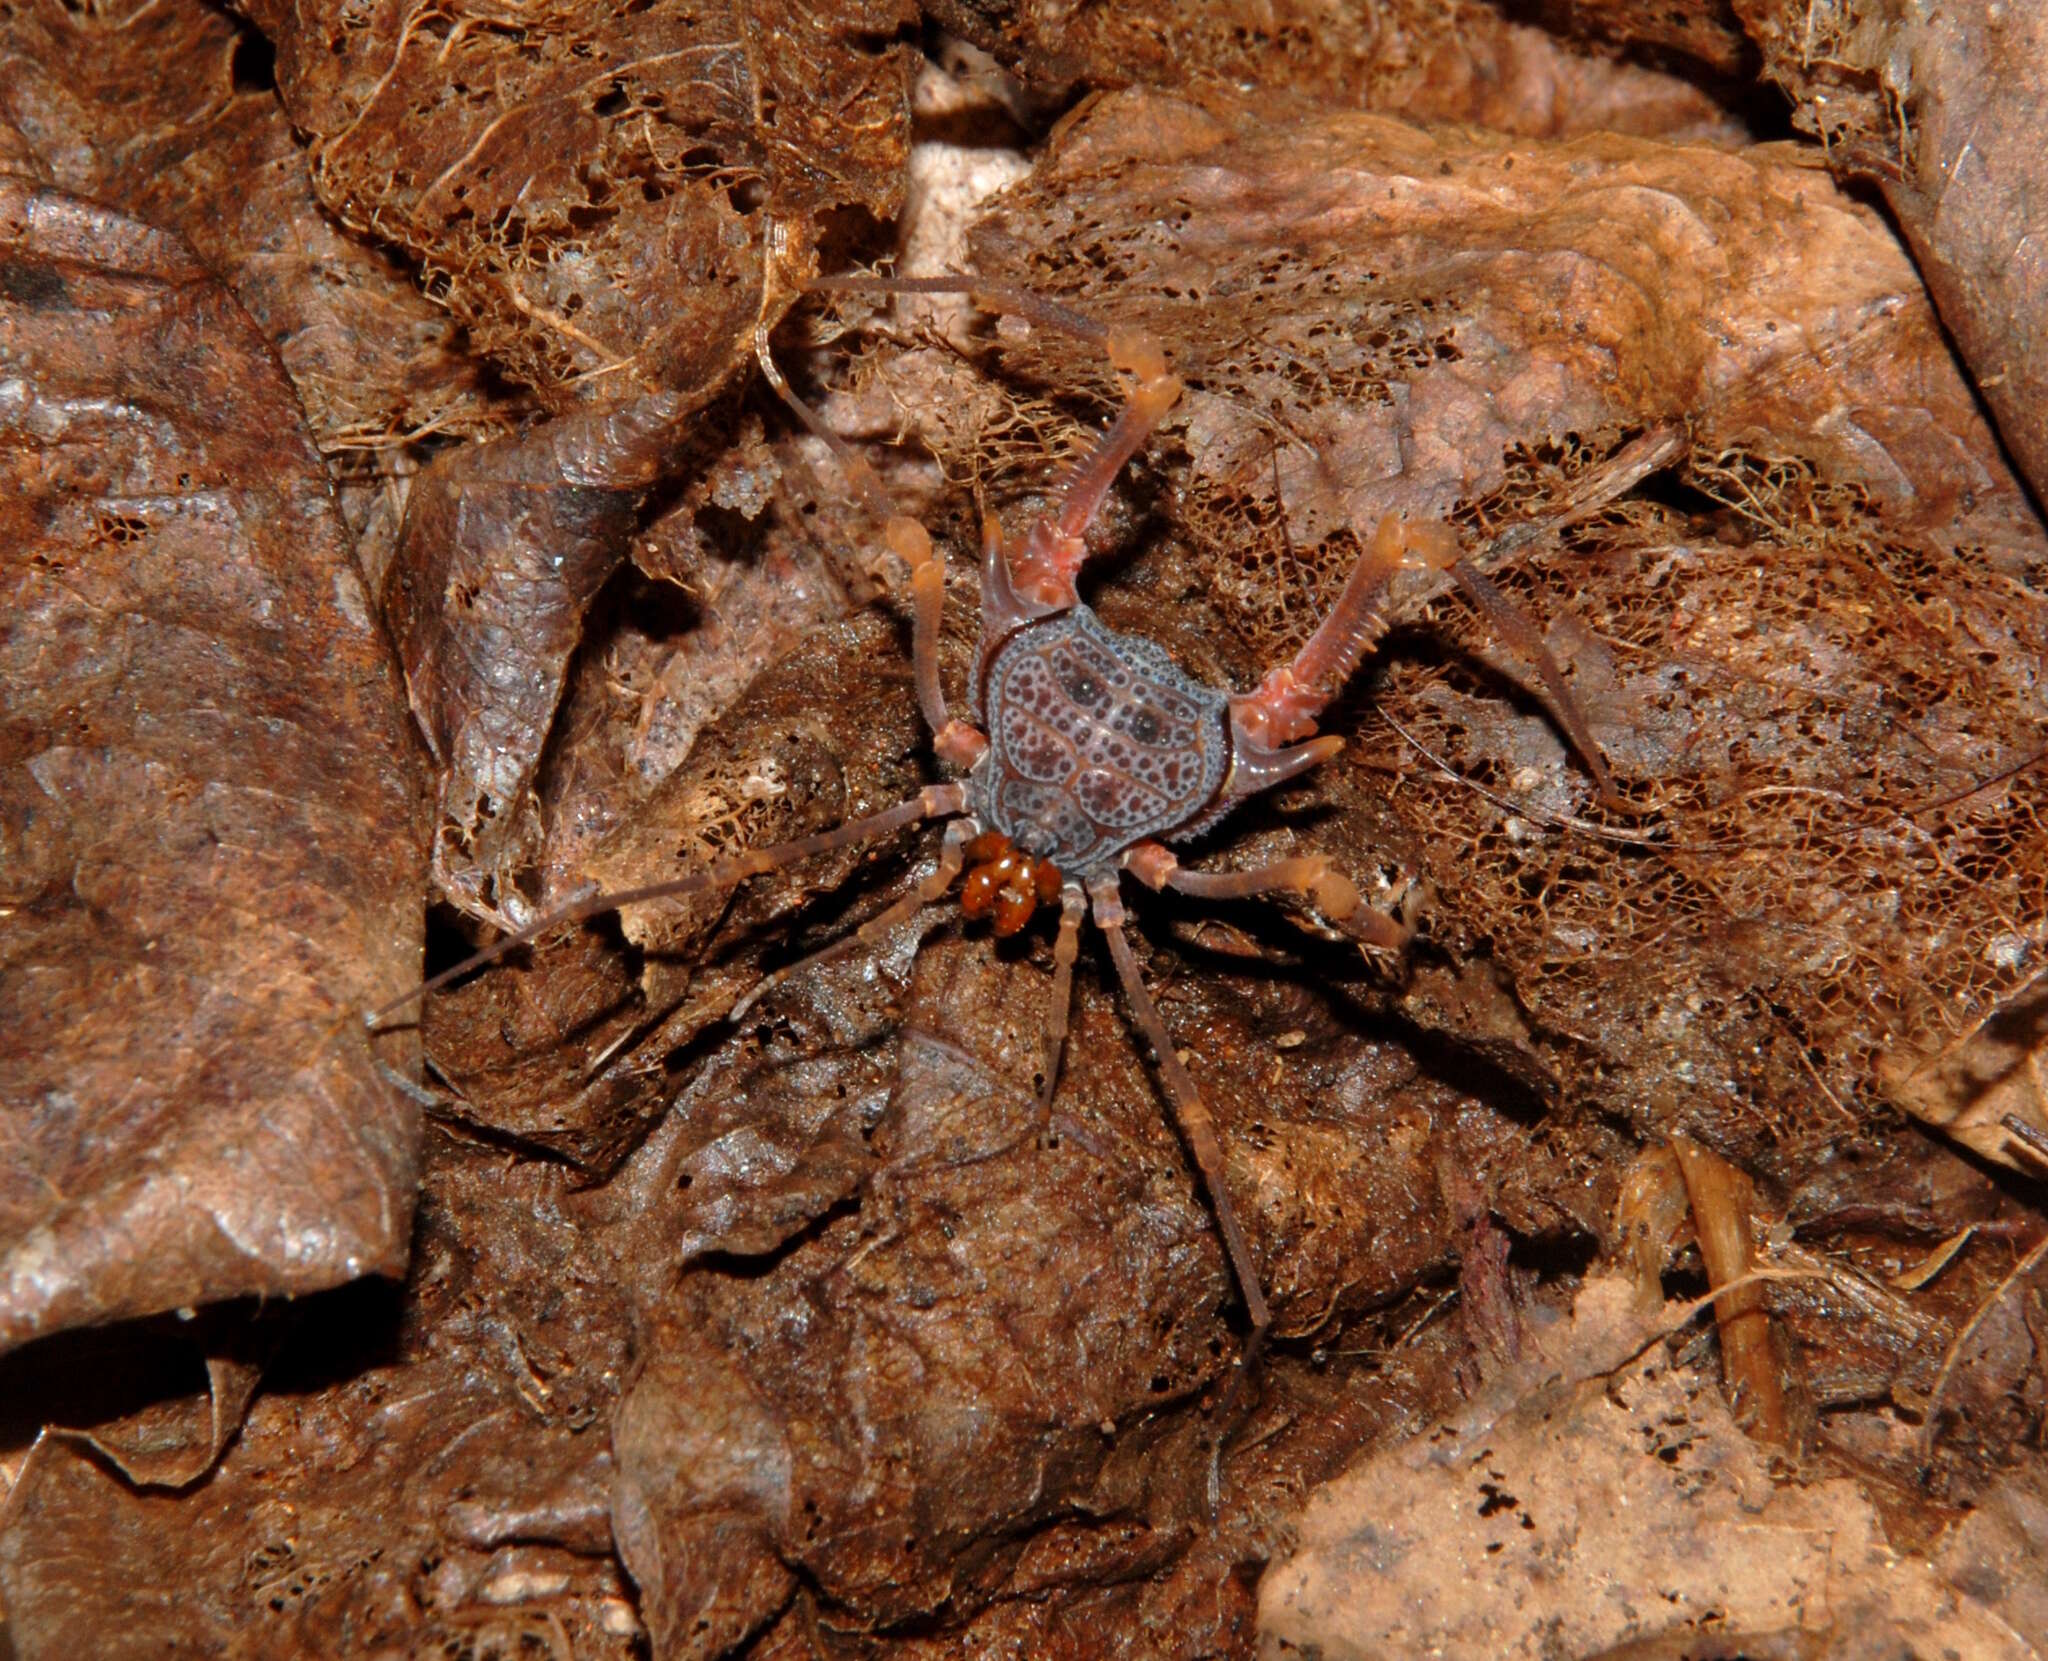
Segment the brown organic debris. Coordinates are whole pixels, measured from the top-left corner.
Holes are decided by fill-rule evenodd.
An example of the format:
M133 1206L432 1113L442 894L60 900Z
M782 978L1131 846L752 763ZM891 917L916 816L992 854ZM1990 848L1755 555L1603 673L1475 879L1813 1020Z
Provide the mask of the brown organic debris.
M1050 0L934 0L926 9L946 27L993 53L1049 97L1080 82L1096 88L1147 85L1163 88L1261 86L1304 105L1366 108L1419 121L1466 122L1506 132L1546 138L1601 130L1740 142L1741 127L1708 92L1684 78L1620 60L1473 0L1202 0L1174 8L1170 29L1138 7L1072 7ZM1571 32L1689 50L1718 69L1736 65L1746 45L1732 18L1711 6L1623 8L1615 28Z
M1871 1498L1846 1477L1787 1488L1774 1482L1763 1452L1738 1429L1715 1391L1672 1365L1656 1340L1670 1313L1641 1314L1621 1279L1597 1279L1582 1288L1571 1315L1545 1335L1543 1356L1424 1437L1381 1454L1325 1489L1309 1507L1293 1555L1268 1573L1261 1596L1263 1656L1379 1657L1392 1650L1513 1658L1562 1654L1865 1655L1884 1650L2016 1658L2029 1653L1992 1605L1949 1583L1927 1562L1892 1550Z
M387 572L381 603L398 648L413 709L440 773L433 876L443 895L466 910L514 928L531 915L508 873L532 858L528 795L591 601L623 561L644 495L674 461L678 422L702 399L661 394L555 417L526 433L445 452L413 482L399 546Z
M2048 19L2035 7L1976 0L1934 8L1843 0L1734 0L1745 27L1763 49L1766 71L1795 100L1795 122L1820 139L1832 163L1847 175L1874 179L1898 218L1928 286L2012 452L2041 500L2048 485L2048 251L2039 246L2039 204L2048 182L2041 143L2048 117Z
M423 434L484 434L519 418L519 403L491 385L486 365L464 351L455 322L416 287L411 272L384 248L345 234L322 211L289 119L267 84L268 43L222 11L191 0L89 8L32 0L6 17L7 71L0 89L0 127L11 123L30 151L36 176L176 233L249 312L276 349L306 410L316 445L327 454L376 453Z
M1741 29L1794 85L1757 7L1208 0L1172 10L980 0L497 10L399 0L291 8L0 0L0 158L38 208L19 235L86 226L91 255L0 265L1 323L95 345L0 380L33 487L0 500L0 562L22 552L50 641L7 614L7 723L39 795L0 816L0 870L44 881L0 926L0 952L47 942L53 1002L0 974L0 1000L106 1039L133 1143L187 1196L290 1207L315 1247L372 1208L391 1225L357 1262L405 1276L295 1300L274 1266L168 1287L0 1362L0 1600L13 1653L803 1658L1300 1653L1864 1655L1871 1640L2000 1656L2045 1638L2026 1567L2047 1530L2048 1298L2038 1271L2042 972L2048 539L1892 226L1827 166L1882 170L1958 128L1908 102L1896 151L1786 144ZM1316 913L1131 890L1131 946L1216 1123L1219 1173L1275 1318L1264 1363L1240 1378L1241 1295L1109 963L1082 948L1065 1077L1039 1118L1051 931L997 938L949 901L855 939L933 867L935 826L546 930L423 1000L417 1030L366 1047L356 1017L414 983L430 849L434 970L587 888L662 884L902 802L942 776L913 685L900 512L944 554L940 680L965 710L983 515L1018 530L1126 392L1094 340L952 297L800 292L803 278L953 265L1164 341L1186 396L1114 490L1094 534L1085 597L1209 684L1244 689L1294 651L1368 548L1456 548L1393 579L1390 633L1324 722L1344 752L1178 850L1211 874L1318 854L1421 934L1368 957ZM135 1017L174 995L200 1019L258 1009L199 1072L182 1028ZM746 364L756 329L854 462L795 421ZM406 678L388 672L314 453L326 455ZM113 620L140 635L125 680L49 672ZM1932 97L1935 29L1862 8ZM16 1184L39 1205L104 1176L82 1146ZM134 753L138 762L66 820L45 785ZM440 769L417 816L401 733L405 695ZM193 553L137 607L104 603L173 541ZM98 589L51 503L88 503ZM306 1173L252 1160L282 1130L312 1149ZM196 249L70 201L65 188L157 220ZM2012 1168L1994 1173L1904 1119L1898 1106ZM106 1264L177 1268L100 1229ZM51 420L129 411L66 447Z
M722 383L763 305L764 209L808 235L808 216L843 205L886 216L898 205L907 132L907 53L894 37L911 16L898 0L856 4L752 4L542 9L509 22L489 7L392 1L363 12L342 3L287 6L260 0L247 13L276 46L278 96L297 127L312 136L312 182L333 214L358 231L404 248L422 263L429 288L468 329L475 347L513 376L562 402L613 402L639 388L706 389Z
M1725 1375L1737 1423L1762 1442L1783 1448L1793 1439L1780 1360L1775 1352L1763 1288L1751 1278L1754 1196L1750 1185L1730 1163L1682 1137L1671 1143L1691 1204L1696 1235L1711 1287L1721 1294L1714 1304Z
M0 774L7 918L0 988L0 1098L13 1150L0 1185L0 1348L64 1328L240 1296L284 1297L404 1267L417 1171L417 1110L384 1074L407 1060L403 1043L372 1052L357 1013L418 973L420 931L412 753L392 702L395 686L326 481L287 386L247 318L172 237L54 190L0 176L0 453L9 469L0 527L8 625L0 651L8 714Z

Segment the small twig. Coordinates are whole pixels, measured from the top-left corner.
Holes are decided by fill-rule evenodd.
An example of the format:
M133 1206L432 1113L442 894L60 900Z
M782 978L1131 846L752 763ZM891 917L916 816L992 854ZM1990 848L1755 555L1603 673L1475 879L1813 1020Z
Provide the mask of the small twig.
M1978 1225L1970 1224L1955 1232L1926 1255L1919 1263L1888 1277L1888 1284L1896 1290L1908 1292L1920 1290L1932 1282L1961 1252L1978 1230Z
M2048 1164L2048 1133L2020 1117L2017 1113L2005 1113L2001 1119L2001 1126L2025 1151L2044 1164Z
M1744 1428L1759 1440L1781 1447L1791 1444L1791 1427L1778 1361L1772 1344L1768 1311L1760 1286L1733 1287L1751 1270L1751 1204L1746 1177L1730 1163L1682 1136L1670 1139L1693 1207L1695 1230L1711 1284L1720 1295L1715 1304L1726 1381L1734 1401L1749 1408Z
M1828 1084L1812 1061L1804 1044L1796 1041L1798 1036L1795 1032L1795 1052L1812 1081L1826 1099L1843 1118L1846 1122L1852 1125L1858 1122L1856 1115L1852 1112Z
M1909 815L1937 811L1966 801L1970 798L2018 776L2048 758L2048 744L2020 761L1984 779L1971 784L1947 796L1901 809L1902 814Z

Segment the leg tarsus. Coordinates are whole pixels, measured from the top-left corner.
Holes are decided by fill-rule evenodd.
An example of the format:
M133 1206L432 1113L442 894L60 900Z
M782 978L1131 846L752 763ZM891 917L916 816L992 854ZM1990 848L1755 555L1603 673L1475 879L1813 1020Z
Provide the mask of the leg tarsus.
M1265 1319L1253 1321L1227 1385L1215 1409L1216 1432L1212 1440L1205 1496L1209 1521L1214 1525L1220 1513L1222 1494L1221 1470L1225 1454L1235 1433L1248 1419L1257 1406L1256 1388L1260 1364L1271 1328L1269 1313Z

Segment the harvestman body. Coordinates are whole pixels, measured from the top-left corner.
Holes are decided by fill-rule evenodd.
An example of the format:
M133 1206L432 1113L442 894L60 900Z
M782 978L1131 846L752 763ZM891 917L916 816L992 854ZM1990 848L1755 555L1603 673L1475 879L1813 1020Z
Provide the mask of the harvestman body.
M950 819L934 869L896 902L823 951L764 978L733 1012L736 1016L787 978L886 932L944 894L965 871L961 905L969 917L990 916L996 935L1018 933L1041 903L1060 903L1039 1101L1042 1120L1049 1118L1065 1044L1080 925L1089 916L1103 933L1134 1018L1156 1053L1163 1083L1202 1178L1251 1329L1240 1363L1249 1365L1270 1326L1270 1309L1223 1179L1224 1161L1211 1116L1145 986L1126 934L1119 882L1126 871L1148 886L1214 899L1287 891L1305 896L1329 925L1365 945L1399 952L1413 928L1364 904L1354 886L1314 855L1221 874L1185 870L1167 844L1210 828L1236 805L1335 755L1343 741L1314 735L1316 718L1385 629L1388 583L1407 565L1451 569L1459 550L1446 527L1384 521L1329 614L1289 664L1271 670L1253 693L1235 694L1194 681L1156 643L1109 629L1079 597L1075 580L1086 557L1083 537L1120 473L1182 393L1157 343L1139 331L1107 330L1016 290L959 279L835 279L815 288L873 292L969 292L1000 308L1096 339L1131 385L1122 411L1067 475L1057 508L1011 545L992 518L984 525L979 646L975 655L971 722L951 715L938 673L943 564L917 521L892 513L867 467L788 390L758 334L759 358L773 385L832 450L882 518L886 545L910 565L916 695L940 761L959 775L893 807L796 841L734 855L690 876L634 890L588 897L548 915L415 990L392 1009L563 924L632 903L717 889L809 856L934 818Z

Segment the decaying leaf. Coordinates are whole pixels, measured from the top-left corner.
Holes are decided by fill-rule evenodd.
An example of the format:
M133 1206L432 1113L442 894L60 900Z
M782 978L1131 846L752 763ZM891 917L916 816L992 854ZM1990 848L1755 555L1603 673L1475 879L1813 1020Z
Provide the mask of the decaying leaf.
M1929 9L1890 0L1875 5L1834 0L1734 0L1735 9L1763 50L1765 69L1795 101L1795 119L1846 174L1874 178L1899 219L1928 287L2038 500L2048 489L2048 371L2048 251L2039 246L2040 203L2048 184L2043 162L2044 92L2048 92L2048 21L2037 8L1974 0Z
M297 127L311 135L314 186L343 223L407 250L424 264L430 290L467 326L477 350L561 403L618 401L636 386L690 391L722 383L764 307L764 209L809 240L811 215L842 205L885 216L899 203L907 124L908 51L895 38L912 16L900 0L851 5L713 3L595 10L555 7L507 19L489 8L392 0L364 9L339 2L304 7L258 0L246 10L276 46L278 94Z
M1543 1337L1543 1355L1426 1436L1381 1453L1321 1492L1303 1517L1299 1545L1261 1586L1262 1655L1367 1658L1402 1653L1536 1657L1622 1653L1778 1657L1944 1654L1984 1661L2037 1654L2009 1625L2001 1590L1980 1579L1966 1590L1887 1544L1878 1509L1850 1478L1784 1487L1713 1389L1671 1363L1658 1342L1667 1312L1645 1319L1621 1279L1596 1279L1581 1288L1571 1316Z
M2036 1173L2044 1162L2044 1137L2048 1137L2048 989L2039 973L2000 1002L1981 1021L1932 1054L1907 1049L1887 1058L1887 1091L1902 1108L1984 1156L2021 1171ZM2041 951L2040 934L2011 933L2005 949L2015 955Z
M289 1296L404 1267L417 1172L416 1111L362 1036L359 1013L416 976L420 947L413 755L394 700L396 688L330 492L288 388L249 319L171 237L56 191L0 177L0 455L10 471L0 511L0 563L7 585L0 663L7 708L0 788L6 918L0 929L0 1085L10 1144L0 1196L0 1346L63 1328L245 1295Z
M422 432L469 435L495 430L520 417L520 401L490 383L487 366L463 350L456 324L418 289L409 270L386 249L345 234L323 213L308 176L305 154L267 81L268 44L202 0L162 0L101 8L69 7L56 0L25 0L6 14L7 72L0 80L0 126L11 122L32 154L38 176L181 236L206 267L229 288L279 353L324 454L375 451Z
M1075 1060L1047 1142L1038 1137L1031 1084L1039 978L1028 965L993 961L980 941L932 937L908 963L820 977L828 987L782 1012L760 1059L679 1103L676 1122L621 1179L656 1228L703 1264L650 1309L646 1360L617 1421L614 1523L658 1645L678 1654L714 1653L780 1614L801 1576L840 1627L859 1631L943 1613L954 1621L1028 1594L1018 1556L1062 1516L1087 1520L1142 1561L1185 1541L1205 1505L1204 1419L1184 1411L1222 1362L1214 1314L1229 1292L1220 1252L1113 1005L1092 991L1077 1014ZM1240 1144L1244 1177L1272 1196L1267 1223L1288 1240L1274 1274L1283 1325L1304 1326L1371 1303L1446 1251L1448 1226L1430 1203L1433 1173L1396 1159L1374 1168L1346 1160L1334 1134L1276 1121L1264 1145ZM883 1055L849 1018L877 971L911 981ZM809 1228L762 1237L759 1224L803 1191L791 1176L834 1171L854 1179L810 1191ZM804 1099L827 1113L791 1161L777 1134ZM1257 1041L1221 1009L1207 1019L1208 1043L1230 1051ZM1302 1457L1247 1436L1246 1473ZM700 1255L706 1243L753 1260L789 1240L760 1273ZM844 1048L826 1049L814 1032L821 1019L840 1027ZM1345 1215L1379 1220L1358 1233L1331 1232ZM1286 1429L1285 1388L1275 1386L1274 1435Z
M437 887L456 904L516 928L530 910L507 874L532 856L518 834L530 828L525 806L588 606L624 558L644 495L675 460L678 421L704 400L665 392L559 416L523 434L447 452L413 482L400 550L388 570L382 601L405 671L412 705L439 769L440 787L433 863Z
M137 1488L73 1439L45 1438L23 1464L0 1518L0 1595L15 1653L27 1660L79 1650L107 1658L205 1652L259 1659L434 1651L517 1654L552 1631L579 1654L630 1654L639 1628L604 1520L610 1473L604 1429L626 1360L622 1307L560 1213L546 1165L507 1173L503 1159L432 1134L417 1240L417 1272L400 1321L397 1296L379 1285L354 1288L308 1304L297 1340L274 1368L222 1461L203 1484L177 1495Z
M1679 76L1593 54L1502 9L1472 0L1196 0L1175 7L1170 29L1138 7L1072 7L1048 0L933 0L926 9L949 29L989 50L1034 85L1055 93L1081 82L1094 87L1261 86L1284 98L1379 111L1416 120L1468 122L1501 131L1548 137L1595 131L1738 139L1742 126L1703 88ZM1653 15L1627 7L1614 20L1617 30L1572 31L1679 47L1721 68L1733 66L1745 44L1731 22L1665 5Z

